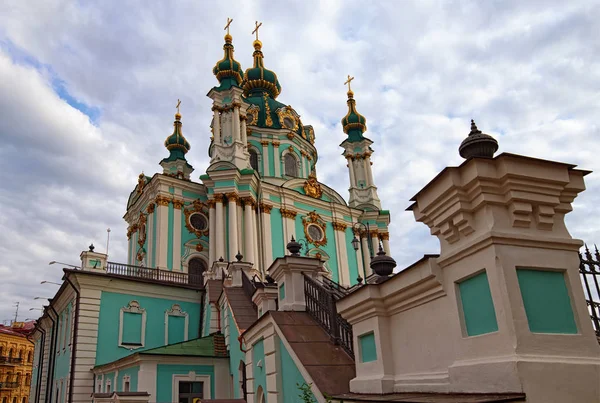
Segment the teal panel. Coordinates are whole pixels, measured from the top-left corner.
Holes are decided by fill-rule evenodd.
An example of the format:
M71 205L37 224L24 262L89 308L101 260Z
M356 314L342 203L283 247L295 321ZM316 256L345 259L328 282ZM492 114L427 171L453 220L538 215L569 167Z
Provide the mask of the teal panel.
M294 202L294 206L303 209L310 211L316 211L319 215L331 217L332 215L332 211L323 209L318 207L300 202Z
M156 389L157 391L156 402L172 402L173 382L173 375L188 375L190 371L194 371L196 375L210 375L211 396L204 396L204 398L211 399L215 399L215 382L214 367L211 365L195 365L157 364L157 370Z
M280 209L274 207L271 211L271 231L272 247L273 259L285 256L285 242L283 234L283 220L281 214Z
M138 383L138 379L139 365L119 370L119 378L118 385L116 385L116 391L124 391L124 384L123 380L125 376L130 376L130 387L129 392L137 392Z
M268 144L269 171L269 175L271 176L275 176L275 162L274 149L273 145L270 141Z
M225 96L223 99L223 104L227 104L232 102L232 100L231 96Z
M259 386L262 386L264 393L265 399L265 403L268 403L267 398L266 374L265 370L266 366L265 360L263 339L252 345L252 366L254 381L254 394L257 391ZM258 361L262 361L262 368L257 366Z
M371 333L364 334L358 337L359 346L360 350L360 358L362 363L368 362L377 361L377 352L375 340L374 332L369 332Z
M229 346L230 364L230 374L233 376L233 385L240 385L242 380L239 375L239 371L240 365L245 365L245 354L240 349L240 344L238 341L239 333L230 310L227 306L229 325L229 338L230 342ZM234 398L242 398L239 387L234 387Z
M359 267L358 262L351 243L354 236L351 227L347 227L345 233L345 237L347 253L349 270L350 278L350 284L353 285L357 284L357 279L360 274L360 278L364 277L364 273L359 273Z
M173 270L172 264L173 260L173 242L174 220L174 208L172 203L169 203L168 208L168 237L167 242L168 240L167 251L167 267L169 270ZM178 267L177 270L181 270Z
M210 331L210 326L212 311L211 306L208 299L208 292L206 295L204 307L204 322L202 332L202 336L206 336L209 335Z
M105 364L143 350L163 346L164 342L164 321L165 311L172 308L172 304L179 304L184 312L189 314L188 339L193 339L198 337L201 303L194 303L172 299L166 299L107 292L103 291L101 295L96 360L96 365ZM127 306L132 299L138 301L141 307L146 310L146 324L145 347L132 351L118 346L120 309Z
M182 196L185 198L199 199L201 196L199 193L193 192L187 190L183 190L182 192Z
M494 306L488 282L487 273L484 271L475 276L463 281L458 284L467 336L473 336L498 331L498 326Z
M282 282L279 286L279 300L282 301L285 299L285 283Z
M181 218L181 249L182 253L185 253L185 244L190 241L198 238L196 236L194 233L190 233L186 226L186 218L185 213L184 215L182 211Z
M330 258L327 263L332 273L332 278L334 281L339 283L339 266L337 261L337 257L336 244L334 230L331 223L327 223L326 227L327 245L321 247L328 254Z
M173 344L181 342L185 340L185 318L180 316L168 316L168 343Z
M106 392L106 381L109 380L111 381L111 392L115 390L114 379L115 372L110 372L105 374L104 375L104 379L103 377L104 382L102 386L103 393L105 390Z
M70 340L69 336L71 323L71 314L72 302L69 303L59 314L58 329L57 352L54 364L54 378L59 379L68 378L69 373L71 353L68 347Z
M564 271L556 271L523 269L517 269L517 275L530 330L535 333L548 333L571 334L577 333L577 329L570 299L565 280Z
M296 403L300 401L299 399L300 391L297 386L307 383L303 377L288 351L281 340L279 341L281 376L281 383L283 398L282 403ZM312 397L316 400L313 393Z
M142 324L142 319L143 315L139 313L133 313L125 312L123 315L123 329L122 342L129 344L141 344Z
M353 221L351 216L348 216L344 215L343 218L346 222L352 223Z
M269 200L273 201L274 202L280 203L281 201L281 197L273 195L269 195Z
M222 181L216 181L214 187L215 188L234 187L236 186L236 182L233 180L226 180Z
M156 267L156 249L158 248L157 235L157 216L156 209L155 211L152 215L152 242L153 242L151 258L151 263L150 267Z
M169 192L170 194L174 194L174 187L172 186L170 187L169 188Z

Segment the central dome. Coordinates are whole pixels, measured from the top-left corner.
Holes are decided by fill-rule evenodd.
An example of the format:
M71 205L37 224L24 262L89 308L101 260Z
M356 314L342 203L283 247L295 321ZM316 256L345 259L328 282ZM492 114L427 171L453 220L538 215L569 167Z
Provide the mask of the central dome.
M263 63L262 44L259 40L255 40L253 45L254 45L255 50L253 54L254 62L253 67L246 70L242 86L245 96L254 96L264 92L268 93L274 100L281 93L281 86L279 83L276 73L265 68Z

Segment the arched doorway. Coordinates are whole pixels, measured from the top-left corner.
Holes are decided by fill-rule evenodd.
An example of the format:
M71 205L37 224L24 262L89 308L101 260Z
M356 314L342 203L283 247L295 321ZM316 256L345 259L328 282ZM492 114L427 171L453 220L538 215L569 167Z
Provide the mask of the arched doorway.
M189 284L198 284L203 285L203 274L207 267L204 261L200 258L196 257L189 260L188 265Z
M241 396L245 401L247 398L247 388L246 367L244 361L240 361L238 370L239 372L239 379L241 390Z
M255 401L258 403L265 403L264 391L263 390L262 386L259 386L256 393L256 397Z

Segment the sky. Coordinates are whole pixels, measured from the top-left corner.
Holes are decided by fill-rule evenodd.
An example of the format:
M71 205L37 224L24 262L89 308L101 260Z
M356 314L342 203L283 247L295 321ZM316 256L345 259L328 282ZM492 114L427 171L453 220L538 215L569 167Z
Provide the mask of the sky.
M192 147L187 156L197 180L207 167L212 102L205 96L217 82L211 70L221 56L226 18L234 18L231 27L236 58L244 69L251 66L254 22L260 21L265 66L276 72L283 88L278 100L293 107L315 130L319 160L317 167L318 178L348 198L349 177L339 144L345 139L340 122L347 112L345 78L349 74L355 77L352 85L359 112L367 118L367 137L374 141L373 173L383 207L392 213L390 248L401 269L428 253L437 253L440 245L424 224L416 223L411 212L406 212L410 199L444 167L461 164L458 147L469 131L470 119L499 142L499 151L567 162L595 172L586 177L587 190L574 201L574 211L565 219L572 236L592 244L600 241L600 220L594 213L600 201L600 135L597 118L600 114L600 3L589 1L340 1L336 0L236 1L124 1L3 0L0 17L0 321L14 318L15 302L20 302L19 320L37 317L44 298L52 297L59 286L39 282L61 282L62 264L48 265L51 260L78 266L80 252L93 242L98 252L106 251L107 227L110 231L109 261L126 262L126 225L123 219L127 199L141 172L151 175L161 170L158 161L169 155L162 142L171 133L176 101L180 98L184 133Z

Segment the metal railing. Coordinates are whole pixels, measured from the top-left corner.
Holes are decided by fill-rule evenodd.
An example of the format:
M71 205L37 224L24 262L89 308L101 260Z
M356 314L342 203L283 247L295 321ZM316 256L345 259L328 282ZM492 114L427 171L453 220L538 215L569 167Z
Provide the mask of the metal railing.
M203 287L203 276L199 274L197 275L180 272L157 269L112 262L107 262L106 268L106 272L110 274L128 277L139 278L165 283L176 284L185 284L199 287Z
M596 246L594 254L593 256L586 244L585 251L582 255L580 252L580 267L579 269L587 305L595 332L600 341L600 254Z
M246 295L247 295L251 300L253 295L256 290L256 287L253 280L250 279L246 273L242 270L241 277L242 275L242 287Z
M0 357L0 364L19 364L23 362L23 358L21 357L8 357L2 356L4 357Z
M352 326L342 317L337 312L335 295L322 284L308 276L304 275L304 287L307 313L320 324L323 328L330 336L335 345L339 345L354 359Z
M345 287L341 285L326 277L323 277L323 286L333 294L336 300L336 301L341 298L345 296L349 293L349 290Z

